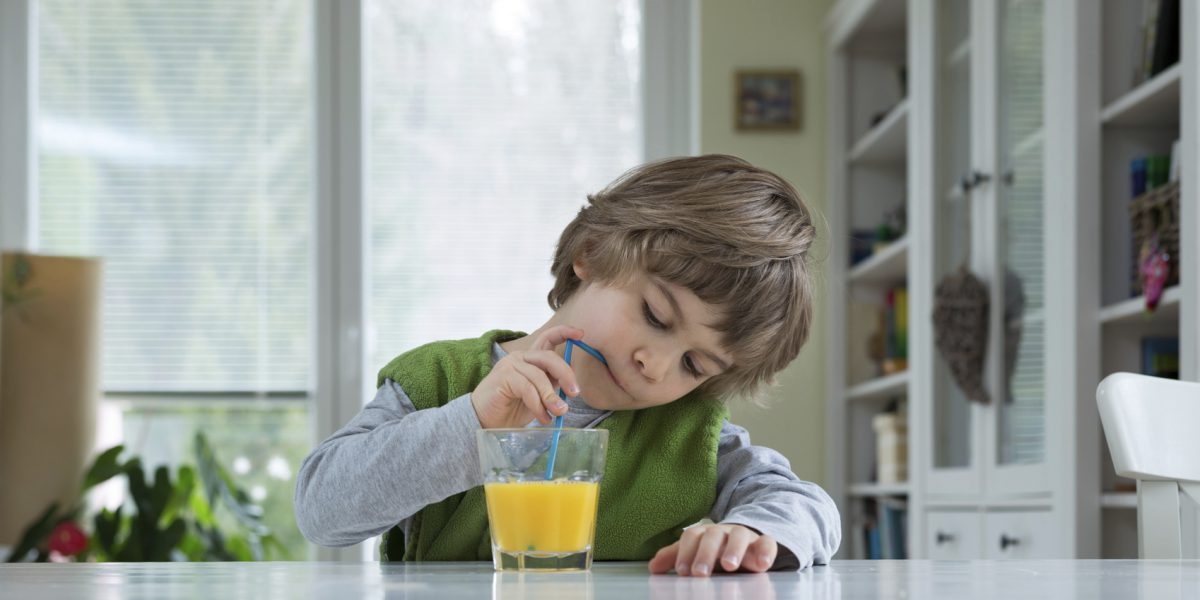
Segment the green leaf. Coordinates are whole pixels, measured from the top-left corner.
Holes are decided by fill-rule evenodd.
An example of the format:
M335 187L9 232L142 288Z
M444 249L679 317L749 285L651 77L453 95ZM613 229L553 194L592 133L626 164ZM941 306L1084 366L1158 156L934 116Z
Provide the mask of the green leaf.
M17 562L23 559L30 550L43 544L46 539L61 520L58 510L58 503L53 501L42 514L24 530L19 540L8 557L7 562Z
M174 491L173 486L171 482L169 470L164 466L160 466L156 469L153 487L151 490L150 499L152 510L152 514L155 518L156 525L160 521Z
M216 499L220 498L239 523L254 535L262 536L270 533L269 529L261 523L262 509L254 503L245 492L234 484L232 479L220 465L206 439L199 431L195 436L194 443L199 471L211 507L215 509L218 503Z
M85 475L81 493L86 492L95 486L123 472L123 464L117 459L123 450L123 445L117 445L98 455Z
M93 541L94 546L103 551L105 555L110 557L115 555L117 550L116 546L117 536L121 526L122 514L123 507L119 506L115 512L103 509L93 517L94 530Z
M270 559L285 560L293 560L290 550L277 538L273 535L262 536L262 542L267 555Z
M171 553L179 544L187 532L187 525L181 520L176 520L160 532L157 546L160 550L159 556L161 560L172 560Z
M141 519L135 516L130 517L128 521L128 534L123 543L114 555L114 560L118 562L144 562L145 550L143 545L146 537L144 531Z
M215 525L215 520L210 505L207 500L205 494L198 489L194 489L189 499L189 506L198 524L209 526Z
M195 490L196 479L194 469L188 465L181 465L177 474L177 480L170 498L162 513L162 519L169 520L175 518L187 506Z
M135 457L125 463L123 470L127 478L130 495L139 513L149 509L149 492L139 458Z
M208 546L202 537L191 531L187 531L179 544L179 550L186 556L189 561L202 561L207 558Z
M226 547L231 554L239 561L249 561L254 560L253 552L245 536L235 535L228 538Z
M193 440L199 474L202 481L206 497L210 506L215 506L223 482L221 477L220 468L216 461L211 449L202 433L198 432Z
M216 527L206 528L201 527L200 531L208 543L209 547L208 559L222 561L235 561L239 559L229 551L226 545L224 537Z

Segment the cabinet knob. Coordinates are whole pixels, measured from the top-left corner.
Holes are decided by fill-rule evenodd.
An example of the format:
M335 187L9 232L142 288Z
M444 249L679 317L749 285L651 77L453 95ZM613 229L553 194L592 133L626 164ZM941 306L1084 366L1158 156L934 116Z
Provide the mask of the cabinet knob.
M991 180L991 175L975 170L970 172L970 173L963 175L960 181L960 186L964 194L970 191L981 184Z
M935 543L938 545L954 541L956 539L954 535L949 533L938 530L935 535Z
M1000 537L1000 548L1003 552L1010 546L1016 546L1020 544L1020 540L1015 537L1011 537L1006 534L1002 534Z

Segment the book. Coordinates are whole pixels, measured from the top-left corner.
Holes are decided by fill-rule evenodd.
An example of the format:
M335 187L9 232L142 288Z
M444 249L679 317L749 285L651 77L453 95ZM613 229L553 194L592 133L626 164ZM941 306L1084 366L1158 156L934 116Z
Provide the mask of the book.
M1146 186L1147 190L1152 190L1168 183L1170 164L1170 160L1169 156L1163 155L1151 155L1146 158Z
M1165 70L1178 62L1180 54L1179 25L1180 5L1179 0L1158 0L1158 8L1153 45L1151 52L1149 76L1152 77Z
M1176 139L1172 144L1170 152L1170 156L1168 178L1168 182L1174 182L1179 180L1180 176L1180 140Z
M1153 67L1153 60L1157 29L1160 0L1143 0L1142 36L1141 53L1135 73L1134 80L1134 85L1138 85L1148 79Z
M1174 379L1179 379L1179 339L1175 337L1155 337L1142 337L1141 344L1141 352L1142 374L1158 377Z
M893 546L891 541L895 534L894 529L895 525L892 521L893 515L887 508L883 502L879 502L879 523L878 532L880 551L880 559L888 560L896 558L893 554Z
M881 552L884 559L907 559L907 503L904 499L887 497L879 499L879 514L881 545Z
M1147 189L1147 161L1146 157L1142 156L1133 159L1130 163L1130 188L1131 198L1135 198L1143 194Z
M896 340L897 357L907 359L907 341L908 327L907 314L908 308L907 291L906 287L899 287L894 290L894 307L893 316L895 321L894 332Z

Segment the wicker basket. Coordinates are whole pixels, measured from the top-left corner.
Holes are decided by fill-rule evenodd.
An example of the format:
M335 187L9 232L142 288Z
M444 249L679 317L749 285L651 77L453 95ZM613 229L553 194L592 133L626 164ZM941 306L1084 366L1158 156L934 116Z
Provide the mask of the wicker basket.
M1133 199L1129 206L1131 233L1130 289L1132 297L1140 296L1143 292L1143 285L1139 267L1141 260L1140 254L1144 243L1157 234L1160 244L1169 255L1170 271L1166 286L1178 285L1179 279L1179 221L1180 189L1178 180L1158 187Z

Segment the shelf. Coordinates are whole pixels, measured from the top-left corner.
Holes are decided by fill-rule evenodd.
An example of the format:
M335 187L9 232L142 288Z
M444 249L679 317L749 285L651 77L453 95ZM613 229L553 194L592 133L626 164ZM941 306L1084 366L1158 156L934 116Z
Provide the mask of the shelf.
M1101 111L1101 120L1106 126L1177 126L1180 121L1181 64L1176 64L1122 96Z
M1181 294L1179 286L1172 286L1165 291L1156 310L1152 313L1146 314L1144 308L1145 302L1144 295L1105 306L1099 311L1098 316L1100 322L1105 325L1120 324L1155 323L1178 319Z
M909 492L909 486L907 482L883 484L873 483L861 483L851 484L848 489L849 496L857 497L872 497L896 495L907 495Z
M1136 492L1102 492L1100 504L1102 508L1137 509L1137 496Z
M852 267L847 276L848 280L851 284L888 284L900 282L907 277L908 237L903 236Z
M867 37L893 34L898 35L905 33L907 17L907 3L890 0L845 0L834 3L825 23L830 32L830 38L835 46L841 46L860 36Z
M856 142L848 154L848 161L853 165L890 164L902 164L906 161L909 105L908 100L904 99L889 111L882 121L877 124Z
M885 400L900 394L906 394L910 376L906 371L888 375L855 385L846 391L846 399L853 401L876 400Z

